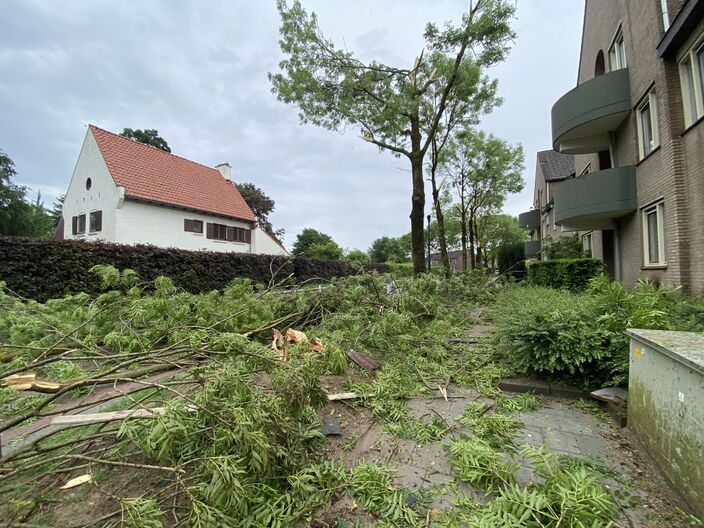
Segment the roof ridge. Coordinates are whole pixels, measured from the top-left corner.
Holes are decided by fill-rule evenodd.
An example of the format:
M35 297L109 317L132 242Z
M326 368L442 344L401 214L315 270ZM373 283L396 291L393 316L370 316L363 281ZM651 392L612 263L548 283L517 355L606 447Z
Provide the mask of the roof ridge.
M172 153L173 152L168 152L153 146L115 133L101 128L93 124L89 124L89 129L96 129L112 136L119 139L132 142L134 144L144 147L152 149L163 154L169 155L199 166L215 171L219 173L218 169L209 166Z

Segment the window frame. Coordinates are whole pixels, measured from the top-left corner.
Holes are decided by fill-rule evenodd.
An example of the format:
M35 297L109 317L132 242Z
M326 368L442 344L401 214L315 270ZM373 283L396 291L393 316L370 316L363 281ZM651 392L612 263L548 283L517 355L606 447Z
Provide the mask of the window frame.
M681 89L683 101L685 128L688 128L704 117L704 34L702 34L687 50L678 63ZM691 79L687 79L687 72L691 75ZM686 81L691 80L691 84Z
M667 32L671 24L670 23L669 15L668 0L661 0L660 3L661 11L663 26L664 31Z
M102 210L94 210L89 212L88 219L88 233L96 233L102 231ZM96 228L96 223L98 224Z
M204 231L204 221L196 219L184 219L184 231L195 234L203 235ZM200 226L199 230L196 229L196 225Z
M86 215L87 214L84 213L77 215L78 220L77 221L77 234L84 235L86 234L87 226L87 220Z
M651 89L643 98L636 108L637 127L639 154L639 159L642 160L648 157L659 148L660 144L657 99L655 91ZM649 110L649 118L651 133L651 147L646 151L645 147L643 123L644 111L647 106Z
M594 231L590 231L582 235L582 249L584 252L589 251L589 257L593 257L593 237Z
M626 68L628 67L628 63L625 45L625 40L621 24L620 23L613 38L608 51L609 57L609 71L611 72Z
M666 267L667 263L665 253L664 212L664 200L660 200L642 208L641 213L643 244L643 268L659 268ZM654 213L656 216L656 223L658 250L658 260L654 262L650 260L650 227L648 221L648 216Z

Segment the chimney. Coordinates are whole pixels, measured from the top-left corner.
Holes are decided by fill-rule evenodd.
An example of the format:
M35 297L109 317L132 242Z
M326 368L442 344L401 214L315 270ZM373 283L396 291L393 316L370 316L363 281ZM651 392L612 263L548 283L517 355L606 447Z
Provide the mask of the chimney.
M226 180L230 180L231 182L231 166L226 162L216 165L215 167L222 175Z

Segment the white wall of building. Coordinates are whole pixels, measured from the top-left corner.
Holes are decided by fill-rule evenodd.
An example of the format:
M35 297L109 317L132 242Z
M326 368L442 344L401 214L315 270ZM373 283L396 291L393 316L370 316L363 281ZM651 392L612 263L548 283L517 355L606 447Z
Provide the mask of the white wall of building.
M115 241L115 234L116 212L121 205L124 189L116 186L92 134L89 130L86 136L70 183L63 203L64 239L74 239ZM86 214L86 234L72 235L72 217L81 214ZM89 219L90 211L102 211L102 231L94 233L89 232ZM91 178L91 188L86 189L87 178Z
M215 216L192 212L180 209L135 201L127 198L122 206L117 212L115 242L126 244L150 244L166 248L171 247L194 251L203 250L222 252L250 252L250 244L241 242L214 240L206 238L206 223L210 222L247 229L251 227L250 223ZM202 220L204 233L200 234L184 231L184 219Z
M286 256L290 253L287 251L272 238L267 232L257 226L252 232L252 252L257 254L270 255L279 255Z
M126 244L149 244L166 248L170 247L195 251L204 250L222 252L256 253L270 255L288 255L287 251L274 241L269 234L258 228L251 229L251 243L206 239L206 226L207 222L248 229L252 227L251 223L133 200L125 197L125 189L116 185L108 169L92 133L88 130L63 204L64 238L112 242ZM102 231L90 233L89 219L91 211L102 211ZM86 233L72 235L72 217L86 214ZM203 234L184 231L184 219L199 220L203 222ZM90 190L86 186L87 178L91 179Z

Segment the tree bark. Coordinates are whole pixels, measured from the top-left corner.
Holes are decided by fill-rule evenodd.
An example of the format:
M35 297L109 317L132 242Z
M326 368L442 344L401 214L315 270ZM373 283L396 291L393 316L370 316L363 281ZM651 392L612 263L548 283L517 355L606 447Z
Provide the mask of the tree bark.
M475 243L475 232L474 225L475 223L474 212L470 210L468 232L469 230L469 247L470 265L470 269L474 270L476 266L475 249L474 247Z
M446 278L450 278L451 274L451 271L447 249L444 222L444 216L441 208L439 190L437 187L436 182L435 171L431 170L431 180L434 208L435 206L436 217L441 258L443 263Z
M481 239L480 241L477 226L475 221L474 230L475 228L474 236L476 243L476 261L478 270L483 268L483 253Z
M409 157L411 162L412 172L412 207L410 215L411 228L412 255L414 275L417 276L425 271L426 265L424 245L424 212L425 200L423 170L423 153L421 149L421 136L418 116L416 115L411 118L411 141L412 149Z
M463 207L460 212L461 220L461 238L462 260L462 270L466 272L468 268L467 253L467 224L466 211Z

